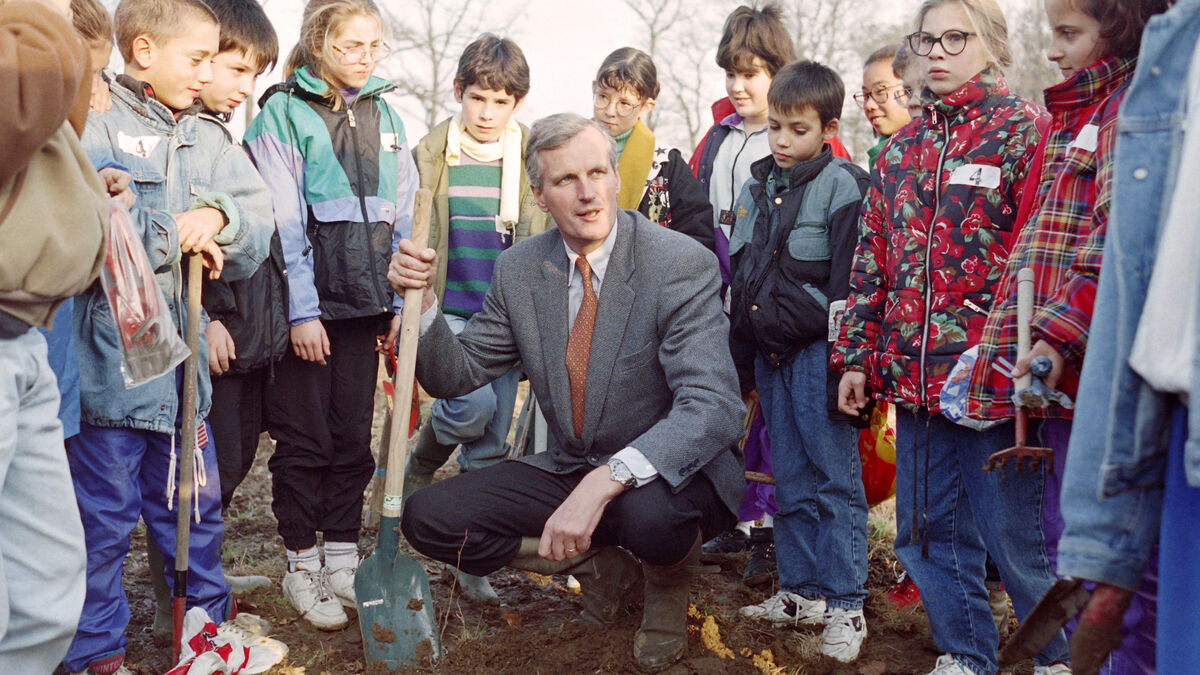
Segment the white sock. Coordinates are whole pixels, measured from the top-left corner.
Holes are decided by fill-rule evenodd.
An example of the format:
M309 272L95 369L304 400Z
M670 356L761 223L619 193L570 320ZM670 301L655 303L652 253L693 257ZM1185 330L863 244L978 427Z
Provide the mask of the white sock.
M318 549L315 546L301 551L294 551L289 549L285 549L288 563L288 569L289 573L301 570L316 572L321 570L321 562Z
M773 528L773 516L769 514L765 514L762 519L762 527L767 528Z
M735 528L743 532L747 537L750 533L750 530L753 524L753 521L740 521L736 524Z
M324 548L325 566L332 571L345 568L352 568L356 567L358 560L356 542L326 542Z

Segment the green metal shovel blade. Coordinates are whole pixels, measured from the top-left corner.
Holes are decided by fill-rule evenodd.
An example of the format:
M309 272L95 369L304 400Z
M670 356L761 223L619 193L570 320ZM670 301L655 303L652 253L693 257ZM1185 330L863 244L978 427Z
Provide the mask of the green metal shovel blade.
M380 664L390 669L428 665L438 658L439 652L432 600L427 574L422 566L398 548L399 518L385 516L380 519L378 544L374 552L358 566L355 576L355 589L358 602L358 618L363 639L364 654L368 664Z

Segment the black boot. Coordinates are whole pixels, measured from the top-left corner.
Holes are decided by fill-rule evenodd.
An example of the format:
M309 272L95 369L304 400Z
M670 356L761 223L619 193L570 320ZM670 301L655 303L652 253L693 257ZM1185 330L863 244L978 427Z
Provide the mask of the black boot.
M699 564L701 542L698 535L697 540L683 561L667 568L643 563L645 577L644 610L641 626L635 635L634 650L635 660L639 668L646 672L657 672L665 669L675 662L684 652L687 642L686 623L691 579Z
M751 529L749 549L750 553L748 561L744 570L743 581L747 586L757 586L768 582L777 575L776 552L773 537L773 528L768 527L756 528Z

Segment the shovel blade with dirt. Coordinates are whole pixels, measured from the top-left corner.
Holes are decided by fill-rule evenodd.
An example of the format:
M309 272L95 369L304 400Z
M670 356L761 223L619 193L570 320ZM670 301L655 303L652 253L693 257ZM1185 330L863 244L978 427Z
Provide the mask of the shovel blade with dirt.
M403 474L408 454L406 424L393 422L389 434L384 496L376 550L358 566L355 576L355 588L365 659L368 665L379 664L391 670L427 664L436 659L439 653L432 601L427 573L423 567L399 548L399 530L402 501ZM398 339L398 361L393 381L395 401L407 402L411 399L414 386L415 363L423 289L410 289L405 292L400 335ZM419 246L424 247L428 239L432 194L422 188L416 193L411 240Z

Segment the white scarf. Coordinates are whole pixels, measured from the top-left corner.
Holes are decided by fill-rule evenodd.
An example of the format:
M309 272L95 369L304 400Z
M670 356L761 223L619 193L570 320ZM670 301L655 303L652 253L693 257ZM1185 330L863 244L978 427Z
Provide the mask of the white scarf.
M479 162L489 162L501 161L501 195L499 215L496 220L496 232L507 234L515 230L519 216L520 202L520 178L522 155L522 133L517 121L510 119L497 142L481 143L468 133L461 113L456 113L452 119L448 130L446 148L446 161L448 166L459 166L463 151Z

